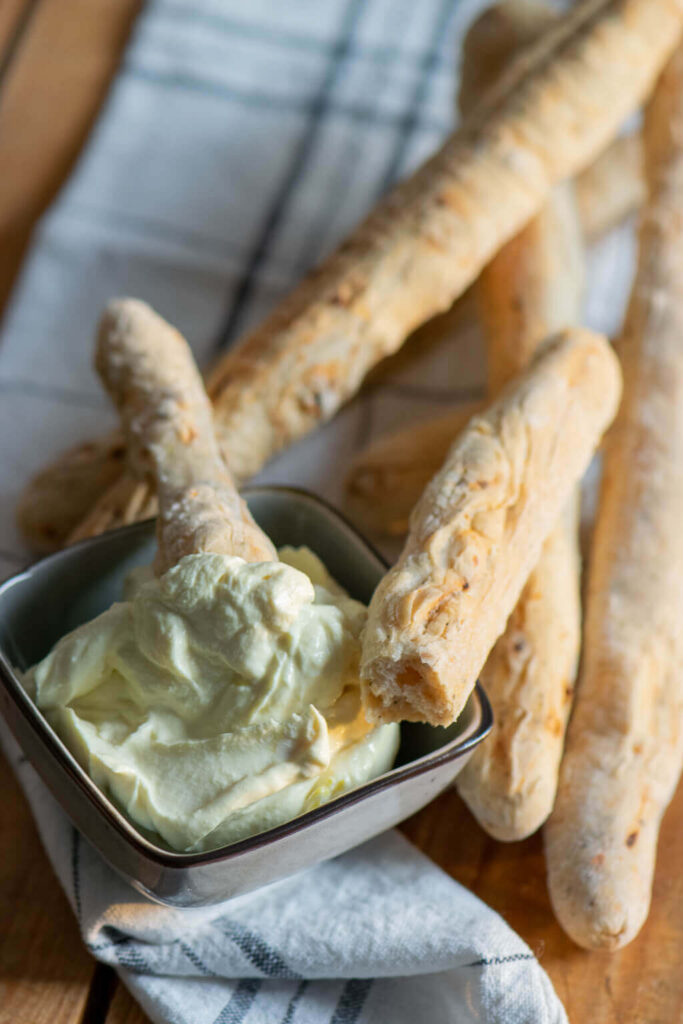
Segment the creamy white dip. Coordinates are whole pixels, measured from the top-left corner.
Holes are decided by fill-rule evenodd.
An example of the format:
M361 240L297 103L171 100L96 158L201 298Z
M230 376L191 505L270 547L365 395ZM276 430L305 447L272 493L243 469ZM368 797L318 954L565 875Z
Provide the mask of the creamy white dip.
M117 803L134 822L159 834L172 848L182 851L206 850L243 838L288 820L391 768L398 745L398 726L373 727L366 721L361 703L358 670L361 630L365 621L366 607L346 595L308 549L283 549L280 562L248 563L237 557L209 554L188 555L159 579L138 574L129 589L130 597L61 639L48 656L24 676L25 687L53 727L99 787Z

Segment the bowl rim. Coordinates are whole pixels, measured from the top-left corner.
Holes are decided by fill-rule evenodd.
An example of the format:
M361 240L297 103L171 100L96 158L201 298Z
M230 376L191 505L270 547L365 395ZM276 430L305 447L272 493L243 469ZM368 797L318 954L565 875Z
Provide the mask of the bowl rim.
M474 699L477 707L476 719L465 737L455 738L433 752L372 779L293 819L262 832L212 850L191 853L166 850L145 837L138 829L95 784L51 726L23 688L14 670L0 648L0 677L9 698L80 793L115 832L139 854L161 867L180 870L195 866L230 861L247 852L268 847L279 841L320 822L372 796L459 758L476 746L491 730L493 719L492 705L478 680L469 699ZM389 567L388 562L345 516L324 499L306 489L284 485L253 485L240 490L244 496L278 493L304 500L320 508L354 537L385 572ZM60 560L77 550L105 543L115 537L147 530L154 519L147 519L82 540L40 559L0 583L0 603L10 589L43 565ZM39 775L41 771L22 747L22 751Z

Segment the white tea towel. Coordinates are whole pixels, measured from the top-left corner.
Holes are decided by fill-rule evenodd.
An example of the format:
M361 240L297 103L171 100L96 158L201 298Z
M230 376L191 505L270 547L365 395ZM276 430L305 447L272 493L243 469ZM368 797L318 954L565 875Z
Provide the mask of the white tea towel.
M14 522L15 500L29 476L62 448L112 426L115 418L91 370L93 329L102 306L114 294L132 294L148 301L186 334L204 366L257 320L356 223L384 190L434 150L452 125L458 52L464 31L484 0L290 0L152 0L140 18L103 112L73 176L40 225L4 324L0 357L0 576L26 560ZM18 769L53 862L95 955L115 965L154 1021L288 1022L470 1021L541 1024L566 1019L549 983L528 947L493 913L394 834L299 877L211 912L176 914L148 904L114 877L66 822L25 761ZM436 409L482 393L484 371L479 334L474 326L393 367L377 386L349 405L334 421L276 459L259 479L304 485L339 503L343 462L358 448L397 423L427 418ZM591 259L587 323L613 332L619 321L631 275L632 237L626 228L601 243Z
M395 830L334 860L230 902L199 910L173 910L151 903L118 878L74 829L2 726L0 735L33 809L41 837L78 920L85 943L97 959L114 966L152 1020L164 1024L410 1024L566 1024L567 1018L548 978L531 951L494 911L440 870Z

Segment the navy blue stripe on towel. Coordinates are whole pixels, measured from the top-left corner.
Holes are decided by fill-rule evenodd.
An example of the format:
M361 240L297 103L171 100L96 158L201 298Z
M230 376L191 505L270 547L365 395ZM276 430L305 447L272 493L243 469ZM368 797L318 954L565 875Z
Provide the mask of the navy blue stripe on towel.
M242 925L228 920L219 919L213 924L221 929L225 935L233 941L248 960L267 977L274 978L300 979L301 976L291 969L277 951L273 949L259 936Z
M336 1008L329 1024L356 1024L360 1015L372 985L374 979L350 979L344 986Z
M215 1019L214 1024L242 1024L253 1004L263 984L260 979L243 979L237 985L230 999Z
M282 1020L281 1024L292 1024L293 1019L296 1008L297 1007L310 983L308 980L302 980L298 986L287 1007L286 1012Z
M497 965L521 961L531 961L536 960L536 956L532 953L519 953L502 956L484 957L476 961L463 965L466 967L476 967Z
M221 32L233 39L240 38L285 49L302 51L325 56L333 52L335 46L334 42L279 28L273 28L257 23L251 23L215 12L200 11L192 7L157 3L155 13L170 20L183 21L204 25L213 32ZM356 59L363 59L383 63L413 61L417 63L424 60L424 51L401 46L366 44L358 42L352 48L352 56ZM452 66L450 54L443 54L436 62L435 69L443 73L450 74Z
M223 82L186 73L160 71L128 62L122 69L127 77L163 89L177 89L222 99L239 105L313 116L317 111L319 100L284 96L259 90L247 90L238 88ZM388 128L395 128L403 123L405 116L388 110L383 111L363 103L329 98L325 111L326 118L331 117L347 118L358 123ZM444 134L450 127L450 123L434 117L423 116L420 120L421 127Z
M421 71L410 103L401 121L397 144L392 154L379 190L381 196L395 181L401 170L411 140L420 120L420 112L426 98L429 86L439 59L440 52L449 22L455 10L452 0L443 0L436 21L430 47L423 57Z
M217 339L217 348L221 349L229 343L237 334L253 294L259 271L268 253L269 248L286 214L291 196L300 179L314 149L332 94L350 53L352 37L364 5L363 0L351 0L347 8L339 41L332 52L327 71L321 84L317 97L312 105L307 127L267 211L242 275L234 288L232 301Z

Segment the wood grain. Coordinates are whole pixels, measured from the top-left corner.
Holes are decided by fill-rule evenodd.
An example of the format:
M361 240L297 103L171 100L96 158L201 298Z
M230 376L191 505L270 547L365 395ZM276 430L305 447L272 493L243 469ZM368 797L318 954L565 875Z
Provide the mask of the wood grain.
M149 1019L130 994L123 984L119 984L106 1019L106 1024L148 1024Z
M588 952L573 944L553 918L547 891L541 838L538 834L518 844L501 844L484 834L454 790L445 794L403 825L405 834L453 877L498 911L531 947L550 976L573 1024L672 1024L683 1019L683 977L679 963L683 923L683 874L680 869L683 840L683 787L680 788L665 817L661 833L651 913L640 935L628 946L613 954Z
M36 6L36 0L4 0L0 5L0 88L9 71L16 49L24 35Z
M35 6L0 88L0 307L7 298L36 221L66 178L87 136L107 90L141 0L40 0ZM4 7L18 6L18 0L1 0L0 35L4 21L12 22Z
M2 827L0 833L0 1024L78 1024L86 1003L94 963L82 944L75 918L43 851L30 813L14 775L4 758L0 757L0 777L2 781Z
M140 0L0 0L0 311L7 298L35 221L64 181L84 141L106 91ZM82 945L75 919L46 858L22 793L4 759L0 759L2 786L2 826L0 830L0 1024L82 1024L87 1007L97 1004L89 998L94 976L97 985L102 974L94 975L94 962Z
M616 954L590 954L572 945L553 921L547 895L540 839L536 836L520 844L501 845L484 835L455 793L446 794L404 825L404 832L447 871L500 912L540 956L566 1006L572 1024L668 1024L683 1019L683 981L679 953L683 940L683 876L680 870L680 851L683 846L683 789L679 791L666 816L662 830L652 910L645 928L632 944ZM33 9L0 84L0 308L9 291L33 225L68 173L105 95L139 0L0 0L0 64L20 18L30 3ZM94 964L81 945L74 918L45 857L21 791L2 760L2 827L0 831L0 1024L85 1024L87 1007L100 1006L88 1024L100 1023L107 1006L89 996ZM120 983L106 1017L106 1024L143 1024L147 1019ZM419 332L426 347L440 337L451 316ZM375 382L413 357L407 348L390 365L377 369ZM100 970L93 984L100 993L104 977Z

